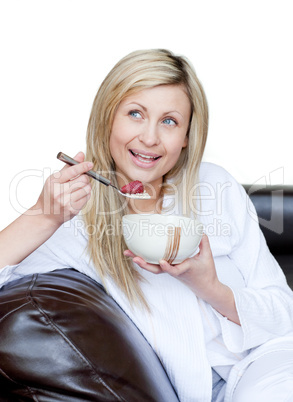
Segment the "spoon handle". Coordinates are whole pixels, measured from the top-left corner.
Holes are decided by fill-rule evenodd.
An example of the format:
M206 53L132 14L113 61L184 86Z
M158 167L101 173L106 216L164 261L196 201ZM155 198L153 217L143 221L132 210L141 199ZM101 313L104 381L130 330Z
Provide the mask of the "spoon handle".
M91 177L108 186L111 185L111 181L95 172L92 170L89 171L84 173ZM80 163L75 160L67 155L61 152L60 151L57 155L57 159L58 159L67 164L72 166Z

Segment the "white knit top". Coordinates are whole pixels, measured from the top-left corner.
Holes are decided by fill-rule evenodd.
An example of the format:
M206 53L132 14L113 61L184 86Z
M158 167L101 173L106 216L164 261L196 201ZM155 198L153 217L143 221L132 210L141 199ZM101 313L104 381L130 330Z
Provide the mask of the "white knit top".
M271 351L288 349L293 350L293 294L286 282L284 274L269 251L259 227L255 210L242 187L221 167L208 163L202 163L200 173L201 211L197 213L197 217L203 224L211 246L219 279L231 288L234 294L241 327L221 315L205 302L197 298L192 291L179 281L167 274L155 275L135 266L147 281L141 285L146 298L151 308L151 313L143 312L139 309L132 309L124 295L111 280L107 281L108 291L141 331L156 352L165 368L180 400L184 402L209 402L211 398L212 383L211 366L227 381L225 401L232 401L232 394L239 379L250 362ZM45 243L18 265L5 267L0 272L0 287L12 280L34 273L43 273L62 268L74 268L99 282L100 280L86 253L87 239L86 229L80 216L66 223ZM181 207L177 206L171 213L182 214ZM171 200L167 196L164 201L166 206Z

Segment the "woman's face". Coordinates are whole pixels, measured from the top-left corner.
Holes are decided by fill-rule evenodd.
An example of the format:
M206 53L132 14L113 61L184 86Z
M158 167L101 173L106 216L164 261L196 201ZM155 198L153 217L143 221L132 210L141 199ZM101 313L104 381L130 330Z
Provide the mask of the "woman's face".
M180 155L182 148L186 147L188 142L187 133L191 112L191 106L184 87L179 85L163 85L141 91L126 98L120 103L114 118L110 139L110 151L116 165L117 178L120 185L124 185L125 181L118 175L125 176L127 182L137 180L153 185L155 188L162 183L162 178L176 163Z

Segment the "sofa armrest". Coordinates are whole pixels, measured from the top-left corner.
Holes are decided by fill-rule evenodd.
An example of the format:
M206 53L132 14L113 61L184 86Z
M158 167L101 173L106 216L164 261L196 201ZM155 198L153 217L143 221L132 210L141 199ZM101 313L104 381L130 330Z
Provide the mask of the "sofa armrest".
M64 269L49 273L29 276L7 284L0 292L0 401L16 400L21 401L37 400L42 401L144 401L179 402L175 392L158 358L141 333L116 303L95 281L72 269Z

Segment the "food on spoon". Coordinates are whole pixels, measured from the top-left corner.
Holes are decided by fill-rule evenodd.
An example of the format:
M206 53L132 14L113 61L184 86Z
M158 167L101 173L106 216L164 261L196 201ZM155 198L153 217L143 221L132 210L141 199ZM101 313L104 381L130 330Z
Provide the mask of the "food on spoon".
M137 181L133 181L127 184L120 189L121 192L125 194L137 194L144 193L144 187L141 181L135 180Z

